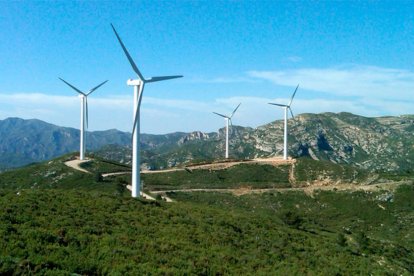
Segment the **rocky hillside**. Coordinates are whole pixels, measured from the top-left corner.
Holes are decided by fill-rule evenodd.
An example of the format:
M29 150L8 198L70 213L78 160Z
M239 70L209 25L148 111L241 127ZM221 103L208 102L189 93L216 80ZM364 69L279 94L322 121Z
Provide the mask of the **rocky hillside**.
M307 157L317 160L326 160L335 163L341 163L350 164L375 171L410 171L414 161L414 115L408 115L397 117L387 117L369 118L347 113L324 113L320 114L304 114L297 116L295 120L289 120L289 155L295 157ZM172 143L149 147L144 145L143 166L147 168L161 168L170 167L189 162L222 158L224 153L224 129L220 129L218 133L207 133L195 132L187 134ZM230 138L230 157L238 159L279 156L283 154L283 121L279 120L253 129L234 125ZM120 152L119 148L108 147L103 151L99 151L98 154L107 157L113 157L115 152ZM123 159L116 160L127 162L123 153Z
M295 157L308 157L314 159L350 164L375 171L410 171L414 161L414 115L395 117L368 118L348 113L323 113L321 114L304 114L297 116L295 120L289 120L289 155ZM13 118L0 121L0 168L14 167L48 159L78 150L79 130L60 127L37 120L25 120ZM143 151L142 156L143 167L154 169L171 167L190 162L206 161L223 158L225 133L223 128L219 132L205 133L198 131L190 133L180 132L162 135L153 135L143 134L141 141ZM230 135L230 157L237 159L247 159L261 157L282 156L283 144L283 121L279 120L254 129L249 127L233 126ZM114 130L87 133L87 148L99 156L129 164L131 159L130 134Z

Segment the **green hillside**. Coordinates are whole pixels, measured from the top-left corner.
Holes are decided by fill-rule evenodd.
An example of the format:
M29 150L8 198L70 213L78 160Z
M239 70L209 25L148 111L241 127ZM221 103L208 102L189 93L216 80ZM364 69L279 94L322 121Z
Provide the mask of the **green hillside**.
M49 189L45 190L23 190L18 194L1 190L0 197L2 223L0 227L0 273L34 274L56 273L99 274L132 274L137 275L150 273L163 274L304 274L414 274L413 203L414 190L410 185L397 190L389 201L383 196L388 194L344 193L322 192L312 198L301 193L251 195L239 197L212 193L176 194L179 201L173 204L142 201L102 192L88 192L76 190Z
M368 171L347 165L340 165L325 161L317 161L305 158L297 160L294 164L274 166L269 164L257 164L254 162L248 162L220 170L202 169L194 169L190 171L183 170L173 172L153 174L143 174L142 177L146 187L155 190L207 188L217 188L221 189L230 188L241 188L246 187L254 189L267 188L282 188L299 187L311 185L316 182L324 182L328 184L341 183L355 184L356 185L374 182L379 179L378 175L369 173Z
M46 162L32 164L21 168L0 173L0 189L18 191L24 189L55 189L93 191L102 191L122 194L126 191L125 186L115 182L102 181L101 179L98 179L97 174L93 172L89 174L72 169L65 165L64 162L74 158L73 153L59 158ZM105 168L105 164L109 164L107 167L114 169L118 168L114 165L107 162L102 162L102 168Z
M259 275L279 274L346 275L386 274L409 275L414 273L414 238L412 230L414 226L414 187L412 180L388 190L362 191L321 191L308 195L300 191L290 191L283 187L292 187L292 165L271 166L267 165L241 164L221 170L196 170L143 175L146 190L172 188L233 188L249 186L253 189L270 186L282 189L263 193L235 196L230 193L200 192L171 192L167 194L176 202L133 200L124 186L129 183L129 176L121 175L102 179L101 174L108 172L124 172L130 170L127 166L113 162L97 159L82 165L89 173L80 172L66 166L64 162L73 158L71 154L51 161L0 174L0 274L123 274L140 275L144 274ZM369 183L370 175L360 169L325 162L302 159L294 164L296 187L319 181L322 176L335 182L352 183L356 186Z

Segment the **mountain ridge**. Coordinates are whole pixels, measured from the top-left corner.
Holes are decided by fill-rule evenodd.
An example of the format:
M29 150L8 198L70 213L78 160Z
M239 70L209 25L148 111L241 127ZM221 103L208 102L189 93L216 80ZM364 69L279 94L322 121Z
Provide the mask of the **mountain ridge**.
M334 113L329 112L320 114L307 113L301 114L288 121L289 135L289 155L295 157L307 157L317 160L326 160L336 163L345 163L372 170L395 171L410 170L414 161L414 146L412 141L414 128L414 115L371 117L365 117L346 112ZM60 155L78 150L79 130L73 128L61 127L36 119L8 118L0 121L0 168L10 168L50 159ZM223 158L225 128L221 128L216 132L177 132L165 134L141 134L142 158L142 166L148 169L161 169L191 162L206 161ZM283 146L283 120L277 120L256 128L235 126L230 130L230 157L238 159L246 159L278 156L282 154ZM114 129L110 130L87 132L87 149L99 156L128 164L131 158L131 134Z

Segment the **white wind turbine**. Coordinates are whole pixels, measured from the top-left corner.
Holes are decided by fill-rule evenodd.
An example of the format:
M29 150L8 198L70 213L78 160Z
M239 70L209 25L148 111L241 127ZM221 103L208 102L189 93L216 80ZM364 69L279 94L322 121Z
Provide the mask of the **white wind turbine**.
M286 160L287 160L287 156L288 152L287 147L288 149L288 126L287 122L288 118L288 110L289 110L292 116L293 119L294 117L293 113L291 109L291 105L292 103L299 86L299 84L298 84L290 100L289 104L286 105L274 103L270 103L268 104L279 106L283 108L284 110L284 146L283 159Z
M231 114L232 115L228 116L214 112L213 113L224 118L225 119L226 127L226 133L225 150L225 158L227 159L229 156L228 151L229 153L229 122L230 122L232 127L233 127L232 120L232 118L237 110L241 104L240 102L239 104L234 110Z
M80 131L80 160L84 160L85 158L85 146L86 142L85 135L85 124L87 130L88 126L88 104L87 99L89 95L108 81L108 80L105 81L90 90L86 93L81 91L80 90L61 78L58 78L62 81L77 92L78 93L81 100L81 110Z
M139 79L131 79L127 80L127 85L134 87L134 113L133 115L134 119L132 133L132 197L140 197L140 143L140 108L144 87L146 83L150 83L160 81L184 77L182 75L168 76L163 76L153 77L149 79L145 79L139 70L123 43L120 37L112 24L110 24L133 70L137 75Z

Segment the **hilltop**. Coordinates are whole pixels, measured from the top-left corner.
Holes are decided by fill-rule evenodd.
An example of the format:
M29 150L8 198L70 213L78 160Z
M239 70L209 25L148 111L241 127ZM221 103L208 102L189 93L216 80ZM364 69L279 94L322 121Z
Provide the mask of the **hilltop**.
M414 178L414 174L399 175L382 173L373 173L368 170L345 164L337 164L327 161L313 160L309 158L292 159L285 161L279 158L268 158L270 159L236 160L196 163L171 169L154 171L148 170L142 170L141 177L145 192L153 195L162 194L167 195L169 191L192 190L219 191L236 193L242 190L247 191L256 191L313 190L331 186L335 189L341 189L345 188L353 190L363 189L373 190L369 187L378 187L374 190L386 188L389 183L394 183L398 186L402 183L410 183ZM127 188L130 183L131 166L98 157L85 161L75 166L70 165L68 161L76 159L76 154L69 154L50 161L29 165L25 167L4 172L0 174L0 188L18 191L22 189L81 189L91 191L99 191L106 190L121 194L129 194Z

